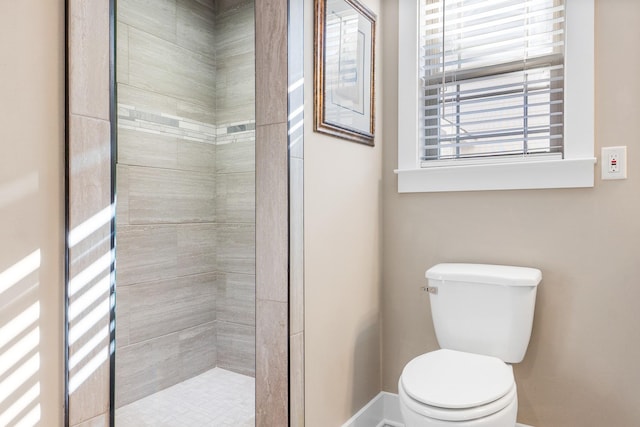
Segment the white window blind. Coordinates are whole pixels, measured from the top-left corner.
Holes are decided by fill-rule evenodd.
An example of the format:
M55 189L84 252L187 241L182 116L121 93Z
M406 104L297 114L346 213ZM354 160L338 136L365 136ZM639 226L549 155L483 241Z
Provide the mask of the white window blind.
M564 0L421 0L419 37L420 41L419 60L421 83L420 115L421 147L420 157L423 166L432 166L468 158L554 156L561 157L563 152Z

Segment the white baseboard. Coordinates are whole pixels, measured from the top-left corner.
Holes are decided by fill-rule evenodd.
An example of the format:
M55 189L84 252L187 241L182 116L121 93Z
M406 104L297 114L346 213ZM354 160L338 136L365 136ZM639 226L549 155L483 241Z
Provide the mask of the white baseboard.
M385 392L380 393L355 414L355 415L342 425L342 427L384 427L385 425L395 427L404 427L400 411L398 396L397 394ZM523 424L516 424L516 427L533 427Z

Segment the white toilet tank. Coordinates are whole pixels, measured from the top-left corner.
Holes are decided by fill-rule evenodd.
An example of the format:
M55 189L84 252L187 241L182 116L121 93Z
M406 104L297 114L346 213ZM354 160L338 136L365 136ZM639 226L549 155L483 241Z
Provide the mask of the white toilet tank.
M441 348L493 356L509 363L518 363L524 358L531 334L537 286L541 280L541 273L539 269L496 265L447 263L434 266L425 272L429 287L438 289L429 294L434 325L437 338Z

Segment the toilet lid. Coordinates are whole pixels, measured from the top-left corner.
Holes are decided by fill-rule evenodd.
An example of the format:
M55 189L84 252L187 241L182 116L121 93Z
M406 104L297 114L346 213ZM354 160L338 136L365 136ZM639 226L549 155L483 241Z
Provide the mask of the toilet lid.
M443 349L417 356L406 365L402 374L402 384L407 394L414 399L425 404L442 408L460 409L484 405L500 398L506 394L514 385L514 380L512 368L501 360L495 357Z

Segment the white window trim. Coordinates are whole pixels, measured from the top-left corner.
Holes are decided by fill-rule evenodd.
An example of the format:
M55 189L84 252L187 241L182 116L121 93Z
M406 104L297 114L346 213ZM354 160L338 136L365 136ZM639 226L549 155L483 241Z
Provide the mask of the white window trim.
M428 192L558 188L593 187L595 166L594 145L594 0L565 0L565 49L564 158L560 159L487 163L483 161L473 164L423 168L420 161L419 120L418 33L419 0L399 0L398 87L398 169L398 192Z

